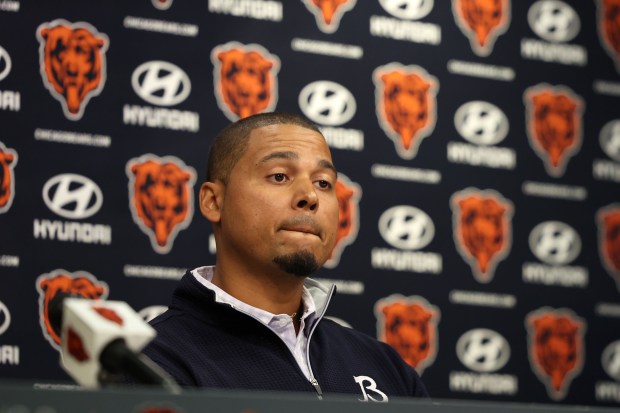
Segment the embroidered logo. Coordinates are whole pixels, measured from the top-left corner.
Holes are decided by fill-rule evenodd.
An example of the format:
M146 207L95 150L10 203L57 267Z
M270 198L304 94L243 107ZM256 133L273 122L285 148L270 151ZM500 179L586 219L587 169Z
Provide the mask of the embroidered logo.
M368 401L379 402L388 402L388 397L385 393L378 389L375 380L368 376L354 376L354 380L359 384L364 398L358 400L366 402Z

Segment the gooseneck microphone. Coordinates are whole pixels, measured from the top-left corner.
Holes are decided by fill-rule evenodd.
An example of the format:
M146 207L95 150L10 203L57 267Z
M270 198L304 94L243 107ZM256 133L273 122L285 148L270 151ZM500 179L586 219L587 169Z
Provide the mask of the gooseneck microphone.
M181 393L180 388L167 373L140 352L156 335L155 330L138 315L127 303L118 301L88 300L74 294L61 293L48 307L50 323L55 330L60 331L61 343L61 365L77 383L85 387L94 388L117 382L119 378L125 377L139 384L159 387L173 393Z

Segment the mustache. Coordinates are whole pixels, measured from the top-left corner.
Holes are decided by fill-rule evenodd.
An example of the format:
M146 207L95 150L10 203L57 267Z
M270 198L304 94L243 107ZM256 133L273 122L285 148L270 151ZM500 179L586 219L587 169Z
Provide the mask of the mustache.
M280 229L307 229L311 230L314 234L322 236L323 231L321 226L317 222L314 217L306 215L298 215L292 218L284 220L280 225Z

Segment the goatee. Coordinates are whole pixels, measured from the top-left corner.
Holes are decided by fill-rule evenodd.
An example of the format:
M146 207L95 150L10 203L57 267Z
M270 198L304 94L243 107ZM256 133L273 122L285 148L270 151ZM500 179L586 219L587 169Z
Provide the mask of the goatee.
M304 277L309 275L319 269L319 264L314 255L307 251L300 251L293 253L275 257L273 260L282 270L293 275Z

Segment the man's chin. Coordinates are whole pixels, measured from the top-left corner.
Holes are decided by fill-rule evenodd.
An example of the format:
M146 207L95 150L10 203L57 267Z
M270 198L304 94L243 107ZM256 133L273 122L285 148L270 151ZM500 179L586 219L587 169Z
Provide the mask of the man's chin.
M274 258L272 262L276 263L281 270L292 275L303 277L309 276L320 268L320 264L312 253L304 250L284 255L280 255Z

